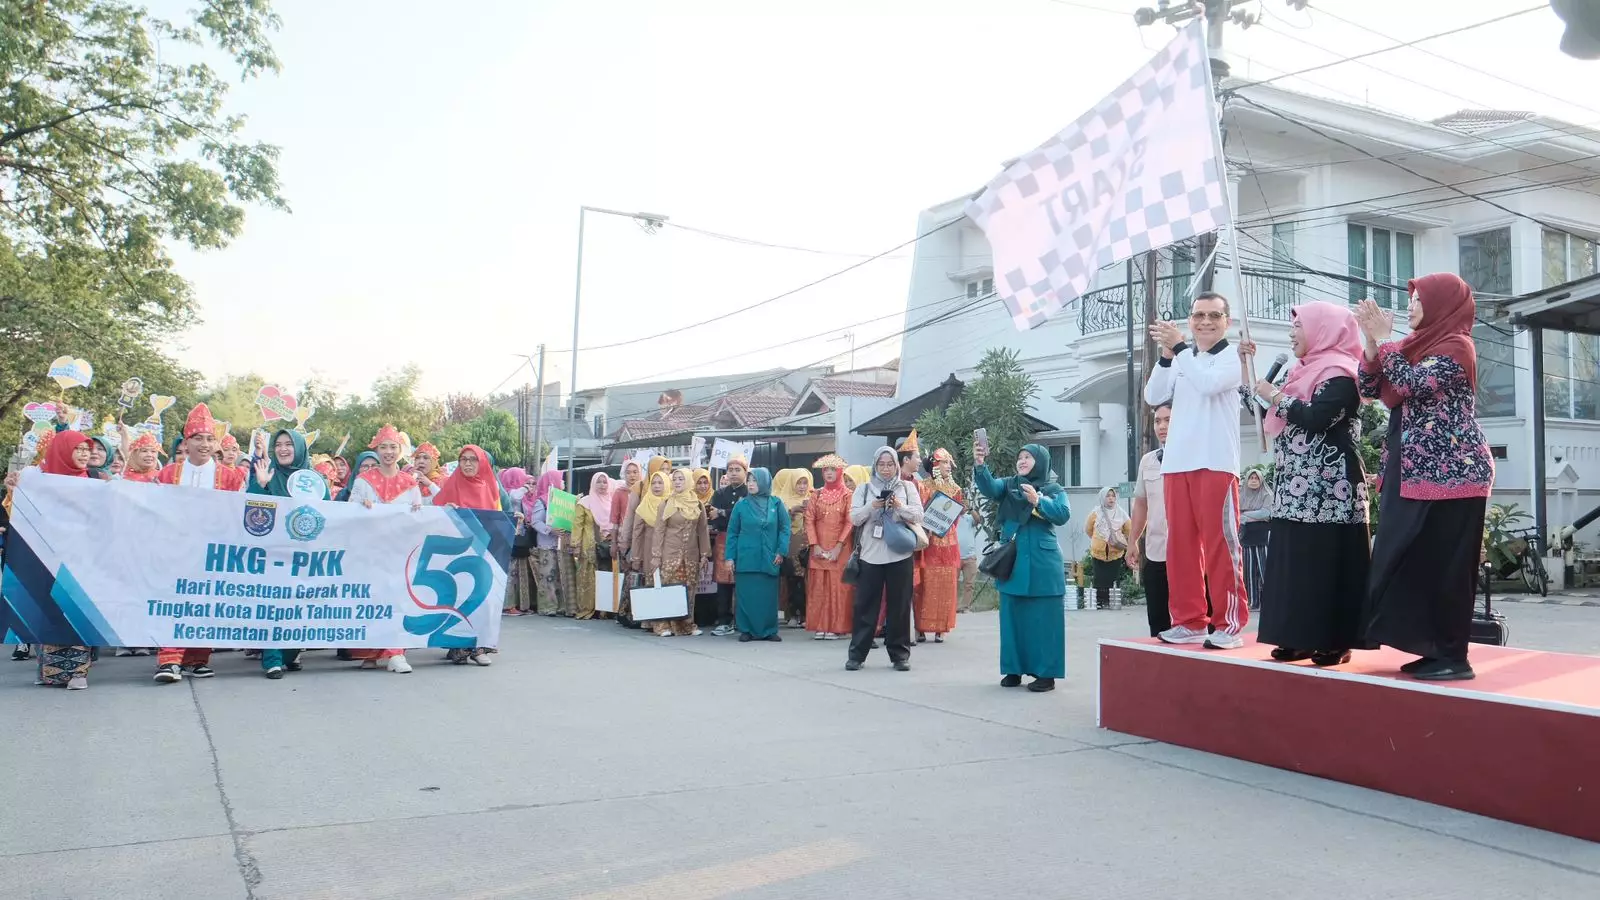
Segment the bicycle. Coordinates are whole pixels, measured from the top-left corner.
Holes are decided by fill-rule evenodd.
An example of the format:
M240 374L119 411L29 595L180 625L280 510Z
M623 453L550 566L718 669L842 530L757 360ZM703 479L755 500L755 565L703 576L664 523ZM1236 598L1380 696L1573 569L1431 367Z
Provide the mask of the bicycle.
M1536 527L1511 532L1520 548L1516 554L1515 561L1520 569L1523 583L1529 592L1538 594L1547 598L1550 580L1540 549L1540 540Z

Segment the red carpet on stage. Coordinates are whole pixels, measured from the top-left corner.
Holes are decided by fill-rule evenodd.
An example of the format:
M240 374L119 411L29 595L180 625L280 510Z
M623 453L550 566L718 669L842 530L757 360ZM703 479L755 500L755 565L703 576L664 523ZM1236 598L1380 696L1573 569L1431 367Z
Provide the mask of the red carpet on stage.
M1351 663L1332 670L1271 661L1268 647L1253 642L1236 651L1210 651L1197 646L1169 646L1153 640L1101 640L1099 725L1107 729L1357 785L1600 842L1600 658L1479 645L1470 649L1476 680L1445 683L1418 682L1399 673L1398 666L1414 657L1388 649L1355 653Z

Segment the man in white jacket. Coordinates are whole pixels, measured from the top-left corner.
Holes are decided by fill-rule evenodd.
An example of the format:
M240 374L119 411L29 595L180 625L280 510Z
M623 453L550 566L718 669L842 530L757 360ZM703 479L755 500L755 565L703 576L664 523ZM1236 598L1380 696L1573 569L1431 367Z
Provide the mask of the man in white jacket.
M1189 322L1192 342L1171 322L1157 322L1151 328L1152 337L1161 349L1161 358L1145 387L1145 401L1151 405L1172 404L1171 422L1161 465L1167 523L1167 569L1172 627L1157 635L1164 642L1179 644L1202 643L1213 649L1234 649L1244 644L1239 634L1249 620L1239 539L1240 387L1244 382L1239 352L1225 339L1230 320L1228 300L1220 294L1206 291L1194 300ZM1207 615L1207 586L1215 608Z

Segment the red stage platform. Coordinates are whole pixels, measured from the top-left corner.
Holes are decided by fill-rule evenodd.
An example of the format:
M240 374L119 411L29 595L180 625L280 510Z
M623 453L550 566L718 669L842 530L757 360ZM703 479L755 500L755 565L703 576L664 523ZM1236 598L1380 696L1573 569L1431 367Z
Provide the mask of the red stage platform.
M1336 669L1273 662L1267 646L1252 643L1237 651L1214 651L1153 641L1100 640L1100 727L1391 793L1594 841L1600 836L1600 658L1479 645L1470 649L1476 680L1441 684L1415 681L1398 673L1399 665L1414 658L1390 649L1356 653L1351 663Z

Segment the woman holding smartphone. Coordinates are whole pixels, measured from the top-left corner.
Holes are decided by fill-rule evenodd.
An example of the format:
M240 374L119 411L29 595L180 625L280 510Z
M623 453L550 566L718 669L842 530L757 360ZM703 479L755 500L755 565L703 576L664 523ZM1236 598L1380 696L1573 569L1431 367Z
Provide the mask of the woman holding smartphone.
M975 484L979 492L997 503L1002 542L1015 542L1015 561L1010 574L995 581L1000 594L1002 687L1020 686L1023 674L1034 677L1027 689L1034 692L1050 692L1065 673L1064 599L1065 587L1064 568L1055 528L1068 522L1071 513L1062 487L1049 481L1050 455L1042 445L1029 444L1018 454L1015 477L996 478L986 465L988 447L981 432L974 443Z

